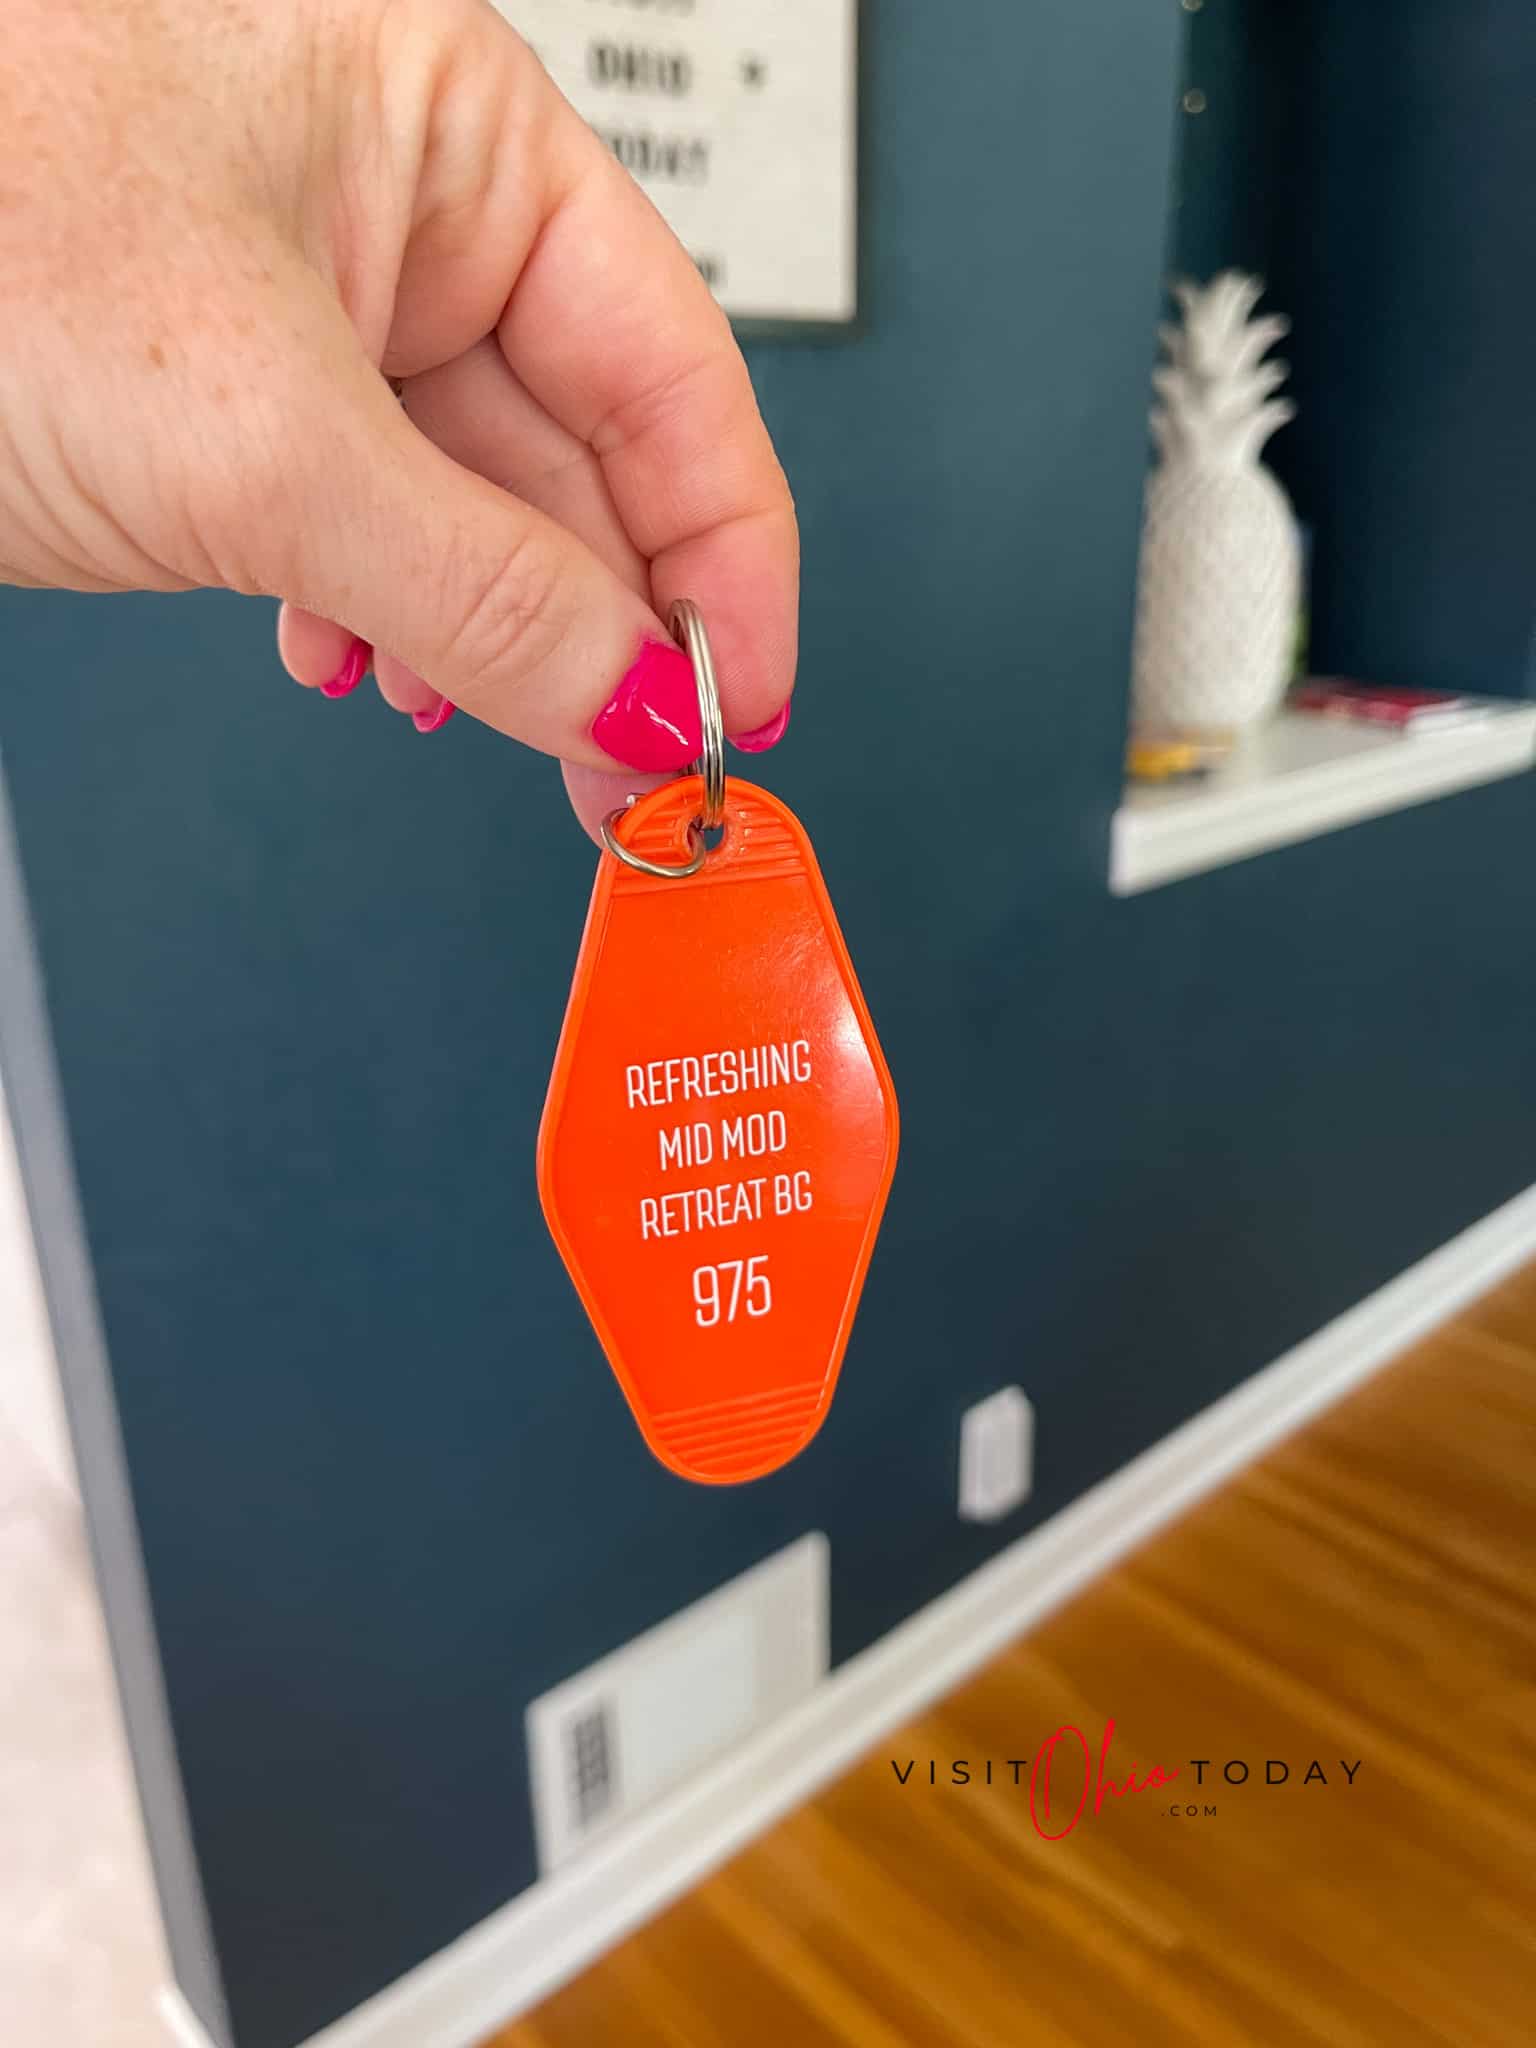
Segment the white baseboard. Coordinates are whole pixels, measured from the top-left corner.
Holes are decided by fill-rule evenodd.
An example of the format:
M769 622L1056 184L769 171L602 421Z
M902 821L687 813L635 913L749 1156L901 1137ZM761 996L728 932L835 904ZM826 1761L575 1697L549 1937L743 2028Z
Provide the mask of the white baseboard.
M471 2048L573 1975L993 1656L1163 1525L1536 1253L1536 1186L1451 1241L1183 1425L842 1666L802 1705L574 1863L514 1899L443 1950L304 2043L301 2048ZM174 1987L165 1994L165 2015L177 2048L214 2048Z

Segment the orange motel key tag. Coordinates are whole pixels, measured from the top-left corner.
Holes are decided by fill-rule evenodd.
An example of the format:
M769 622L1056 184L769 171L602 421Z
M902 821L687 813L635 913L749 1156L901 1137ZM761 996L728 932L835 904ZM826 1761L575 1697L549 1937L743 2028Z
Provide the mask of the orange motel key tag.
M656 790L610 820L538 1141L538 1182L546 1221L648 1446L677 1475L703 1483L739 1483L779 1469L811 1440L829 1408L893 1173L899 1136L895 1093L808 838L792 812L763 789L725 778L718 751L704 771ZM724 837L705 850L712 794Z

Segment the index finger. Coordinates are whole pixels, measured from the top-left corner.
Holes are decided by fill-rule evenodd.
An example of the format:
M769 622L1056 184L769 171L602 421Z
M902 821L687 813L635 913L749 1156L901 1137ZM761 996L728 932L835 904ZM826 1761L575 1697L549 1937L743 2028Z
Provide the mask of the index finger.
M747 368L727 320L688 255L638 186L573 111L565 107L554 135L567 172L499 321L498 337L512 369L541 406L597 455L614 504L636 548L650 562L653 600L662 617L676 596L696 598L710 628L727 731L734 736L770 729L787 703L794 679L798 618L798 533L789 489L756 403Z

